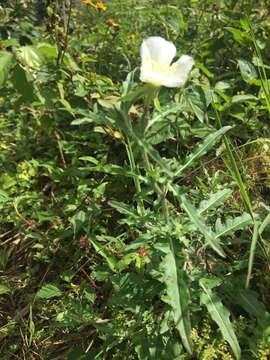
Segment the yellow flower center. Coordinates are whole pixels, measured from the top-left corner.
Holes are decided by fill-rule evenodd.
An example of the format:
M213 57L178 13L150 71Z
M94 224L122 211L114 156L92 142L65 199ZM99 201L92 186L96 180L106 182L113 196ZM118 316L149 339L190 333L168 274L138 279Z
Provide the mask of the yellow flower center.
M95 8L101 10L106 11L107 10L107 6L103 3L101 2L97 2L95 6Z
M168 71L168 66L165 65L161 63L156 62L152 62L152 69L154 72L165 73Z

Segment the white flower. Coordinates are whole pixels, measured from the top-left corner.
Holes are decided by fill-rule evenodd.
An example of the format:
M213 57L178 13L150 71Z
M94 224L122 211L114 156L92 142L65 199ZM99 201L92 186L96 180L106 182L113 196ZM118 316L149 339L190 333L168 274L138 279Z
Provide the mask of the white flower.
M176 48L173 43L166 40L160 37L150 37L143 41L141 48L141 61L142 59L140 79L143 82L150 83L157 86L176 87L182 86L187 80L189 73L194 65L194 61L192 57L185 55L181 56L180 59L172 64L171 63L176 54Z

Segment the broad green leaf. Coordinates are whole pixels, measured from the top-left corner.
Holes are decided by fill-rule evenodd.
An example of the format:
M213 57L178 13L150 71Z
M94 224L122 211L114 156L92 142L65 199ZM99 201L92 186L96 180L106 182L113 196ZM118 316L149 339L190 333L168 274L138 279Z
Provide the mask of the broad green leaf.
M242 45L246 42L247 42L248 37L246 33L237 28L231 27L227 26L229 27L225 27L225 29L231 33L232 33L233 37L235 41Z
M116 269L117 261L114 257L113 255L109 254L109 251L97 241L92 238L91 239L91 243L98 254L103 257L106 261L109 267L112 271L116 272Z
M117 165L113 164L100 164L99 162L99 164L95 166L81 168L84 169L85 169L90 172L97 172L106 173L111 175L124 176L134 178L140 178L141 181L144 178L135 173L129 170Z
M62 295L62 291L56 286L52 284L44 284L41 289L37 292L36 297L42 299L49 299L55 297L59 297Z
M173 310L173 316L176 327L178 330L184 346L188 353L192 354L193 345L191 338L191 326L189 312L188 307L189 297L188 283L185 272L180 268L182 267L180 263L176 258L175 253L173 248L171 248L168 254L164 258L161 264L161 268L164 274L164 279L166 286L167 290L167 294L169 298L169 302Z
M12 66L14 61L14 57L12 53L5 51L0 51L0 88L4 85L7 78L9 74L9 72Z
M238 64L243 80L248 83L251 83L258 78L257 72L253 64L250 62L246 60L240 59L242 60L238 60Z
M174 176L176 177L182 174L186 168L190 167L196 161L202 156L206 154L215 144L227 131L231 129L231 127L229 126L225 126L211 134L207 136L205 140L188 156L186 161L184 165L176 172Z
M222 303L218 296L207 286L207 283L203 277L199 282L199 283L203 290L200 297L201 304L205 305L212 319L216 322L219 327L224 338L230 345L235 356L237 360L241 358L241 350L232 325L229 318L230 314L226 307Z
M34 90L32 82L29 79L29 75L25 70L25 69L18 64L17 64L14 69L12 77L12 81L13 85L17 91L21 94L24 99L28 100L32 100L34 95Z
M232 194L232 190L230 189L223 189L211 195L209 199L205 200L202 201L199 206L198 213L200 215L204 212L209 210L215 208L221 204Z
M52 45L48 43L41 43L36 46L38 47L36 47L40 54L41 53L46 59L50 60L53 59L57 59L58 53L57 47Z
M270 315L266 308L264 304L257 300L258 295L254 291L247 289L240 288L236 286L236 287L232 288L235 290L232 293L233 297L233 301L243 307L246 312L250 314L250 316L256 318L261 328L268 332L268 335L270 335Z
M217 222L216 225L216 233L215 237L218 238L232 233L238 230L246 228L249 225L253 223L252 217L247 213L244 213L240 216L232 219L228 217L223 225L221 222Z
M79 231L87 220L87 216L85 212L81 210L80 210L71 217L70 222L71 223L73 227L74 235Z
M173 360L182 359L179 357L183 352L183 347L177 337L173 336L169 333L161 335L154 331L155 327L150 334L145 331L135 336L134 341L135 346L135 350L137 354L139 360Z
M10 287L4 284L0 284L0 295L2 295L10 293L11 291Z
M42 65L44 62L44 58L42 54L38 49L33 46L29 45L25 46L23 46L17 49L17 53L16 53L19 60L23 65L29 67L33 69L39 69Z
M232 97L231 102L234 103L243 103L253 101L255 101L259 99L255 96L251 94L245 94L243 95L236 95Z
M6 202L10 200L10 198L8 194L8 193L1 189L0 190L0 203L2 203Z
M210 245L220 256L225 257L226 257L225 253L224 252L211 229L205 223L198 213L195 208L187 199L184 195L180 195L180 204L186 212L190 219L199 231L204 235L206 240L206 244Z

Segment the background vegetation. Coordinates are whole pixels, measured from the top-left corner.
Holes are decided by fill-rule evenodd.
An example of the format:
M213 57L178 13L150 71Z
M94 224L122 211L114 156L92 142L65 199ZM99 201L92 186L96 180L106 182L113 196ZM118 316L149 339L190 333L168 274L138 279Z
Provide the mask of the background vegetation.
M270 358L270 226L270 142L269 138L270 92L269 82L270 56L270 9L267 1L208 0L198 1L173 0L49 1L1 0L0 49L0 160L1 164L0 185L0 307L0 359L138 359L142 360L199 359L255 359L266 360ZM154 34L175 42L179 54L193 55L196 64L184 89L160 89L159 97L146 111L143 88L139 81L140 45L143 39ZM142 123L146 118L148 123L142 132Z

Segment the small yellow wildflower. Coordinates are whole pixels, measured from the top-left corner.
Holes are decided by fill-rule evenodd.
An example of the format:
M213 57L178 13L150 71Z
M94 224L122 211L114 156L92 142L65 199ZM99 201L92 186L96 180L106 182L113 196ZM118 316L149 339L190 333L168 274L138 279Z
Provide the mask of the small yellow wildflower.
M119 27L119 24L112 18L111 18L107 20L107 24L110 26L115 27Z
M86 5L90 5L95 6L92 1L93 0L83 0L84 4Z
M135 38L135 34L131 33L128 34L128 39L130 40L134 40Z
M107 10L107 6L102 2L98 2L95 4L95 8L99 10L106 11Z

